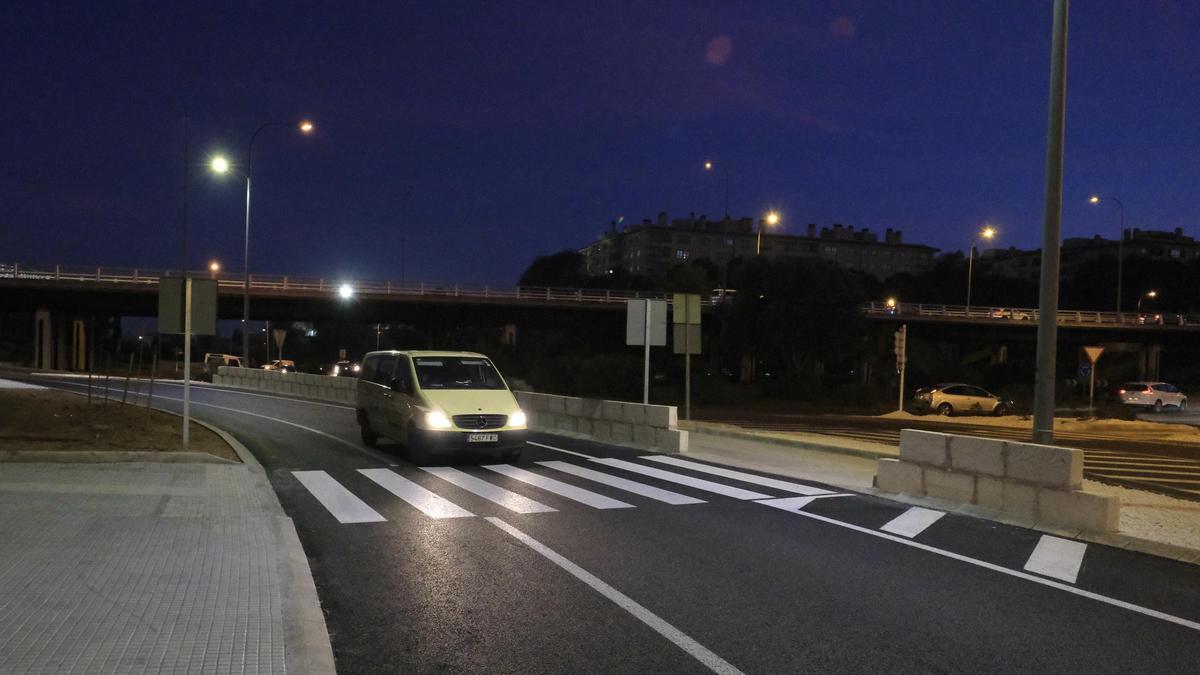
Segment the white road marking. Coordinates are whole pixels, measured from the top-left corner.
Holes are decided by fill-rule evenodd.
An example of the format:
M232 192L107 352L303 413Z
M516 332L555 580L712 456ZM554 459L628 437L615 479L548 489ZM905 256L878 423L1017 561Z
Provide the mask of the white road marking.
M818 499L834 497L838 497L853 496L848 493L828 493L828 494L760 500L755 503L757 503L792 512L798 512L810 503Z
M588 459L593 459L596 457L578 452L544 444L531 441L526 441L527 444L568 454Z
M583 478L659 501L674 505L693 504L705 503L705 501L645 484L564 462L558 461L539 461L538 464Z
M294 477L341 523L383 522L385 518L323 471L292 471Z
M556 509L482 480L451 467L421 467L427 472L512 511L522 514L544 512L554 512Z
M832 491L787 481L734 470L662 455L647 455L639 458L646 460L654 461L699 472L715 475L802 495L818 495L831 493Z
M591 588L679 647L710 670L723 675L736 675L743 672L637 602L543 544L499 518L487 517L488 521Z
M1023 568L1027 571L1033 572L1071 583L1075 583L1087 547L1085 543L1059 538L1043 534Z
M634 508L633 505L581 488L510 465L484 465L485 468L545 490L598 509Z
M684 485L705 491L742 500L769 499L771 495L762 494L718 483L646 466L623 460L612 458L595 458L591 461L645 475L662 480Z
M884 525L879 529L888 532L911 538L915 537L944 516L945 512L913 506Z
M883 539L993 571L999 573L1062 591L1200 632L1200 623L1075 587L1061 582L1015 570L934 547L913 540L855 525L813 513L802 511L792 511L797 515L854 531L870 536Z
M45 389L45 387L38 385L30 384L23 382L5 379L0 379L0 389L33 389L31 390Z
M416 483L397 474L393 470L381 469L360 469L359 472L382 487L429 516L436 519L470 517L474 514L437 495Z

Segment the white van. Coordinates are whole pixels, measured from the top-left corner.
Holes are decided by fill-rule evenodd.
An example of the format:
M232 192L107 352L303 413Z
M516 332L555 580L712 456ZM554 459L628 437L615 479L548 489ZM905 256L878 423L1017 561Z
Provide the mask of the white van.
M413 461L423 461L439 451L465 451L476 453L500 454L505 461L517 461L527 438L526 417L506 383L489 359L479 353L431 351L379 351L368 353L362 360L357 389L356 411L363 444L374 448L379 437L386 437L405 445Z

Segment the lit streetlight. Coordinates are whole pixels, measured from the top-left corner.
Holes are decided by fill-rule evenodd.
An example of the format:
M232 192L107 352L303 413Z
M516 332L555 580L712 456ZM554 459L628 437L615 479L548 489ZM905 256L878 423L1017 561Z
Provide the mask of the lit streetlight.
M1137 304L1137 311L1140 316L1142 301L1147 298L1153 299L1157 297L1157 292L1154 290L1150 290L1139 296Z
M756 256L760 255L761 251L761 240L762 230L764 226L775 227L780 223L780 215L775 211L770 211L760 222L757 235L756 244Z
M704 162L704 169L711 172L715 167L719 167L723 171L725 178L724 207L724 214L726 219L730 218L729 205L730 175L730 170L728 164L724 162L715 162L710 160Z
M897 306L897 301L895 297L888 297L885 303L887 308L894 311Z
M973 271L973 262L976 240L972 240L969 247L966 311L969 316L971 304L971 298ZM997 234L996 228L990 225L986 225L978 234L978 238L987 241L993 240Z
M221 266L219 262L214 260L209 263L208 268L214 279L221 270Z
M242 356L246 359L249 366L249 338L248 333L250 282L249 259L250 210L251 198L251 169L254 143L260 133L266 128L279 126L290 127L295 126L301 134L310 135L316 128L310 120L302 120L298 122L269 122L259 126L252 135L247 149L245 171L241 174L246 184L245 223L243 270L243 281ZM228 173L233 167L225 157L217 156L211 162L211 169L218 174Z
M1096 205L1103 201L1109 201L1113 202L1118 206L1119 216L1118 249L1117 256L1118 260L1117 273L1117 296L1116 311L1118 315L1118 321L1120 321L1123 274L1123 251L1124 229L1124 211L1122 202L1117 197L1094 195L1089 198L1089 203Z
M354 294L354 288L349 284L342 284L338 289L338 294L340 298L344 300L348 300L352 298Z

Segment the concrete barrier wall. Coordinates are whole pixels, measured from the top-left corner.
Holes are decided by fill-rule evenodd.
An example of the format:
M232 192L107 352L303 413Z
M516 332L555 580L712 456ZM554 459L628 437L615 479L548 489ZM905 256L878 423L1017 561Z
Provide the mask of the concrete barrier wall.
M312 399L354 405L356 398L357 378L327 376L290 372L270 371L259 369L220 366L213 378L214 384L224 386L285 394Z
M518 391L514 392L522 409L527 414L529 429L583 438L659 452L678 453L687 451L688 432L677 428L677 408L673 406L649 405L637 403L591 399Z
M905 429L901 431L899 459L880 459L877 470L876 487L883 491L927 496L996 510L1050 525L1100 532L1117 531L1120 505L1117 497L1087 492L1082 489L1083 454L1081 450L1045 445Z

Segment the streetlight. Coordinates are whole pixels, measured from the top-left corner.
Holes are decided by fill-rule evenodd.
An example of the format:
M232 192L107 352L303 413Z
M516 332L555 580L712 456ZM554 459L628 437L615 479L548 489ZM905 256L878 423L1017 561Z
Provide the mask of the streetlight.
M1148 298L1153 299L1157 297L1157 292L1154 290L1150 290L1140 296L1139 297L1136 308L1137 313L1140 315L1141 311L1141 306L1143 299Z
M976 241L972 240L969 247L968 270L967 296L966 301L966 312L968 316L970 311L973 270L973 259ZM978 234L978 238L988 241L991 241L997 235L997 229L990 225L986 225Z
M1122 202L1116 197L1094 195L1089 198L1089 203L1096 205L1103 201L1111 201L1117 204L1119 212L1118 255L1117 284L1117 297L1116 310L1118 317L1118 321L1120 321L1122 288L1123 264L1124 217L1124 211Z
M260 133L266 128L280 126L290 127L294 125L301 134L308 135L314 132L315 128L314 124L308 120L301 120L297 122L269 122L258 127L252 135L247 149L245 169L242 175L246 182L245 230L244 246L243 283L244 289L242 326L243 330L243 355L249 362L249 340L247 328L249 311L250 277L249 266L249 244L252 153L255 141ZM211 167L216 173L223 174L228 172L231 167L230 163L225 157L217 156L212 160Z
M775 211L771 211L766 215L765 219L760 221L758 229L756 244L756 256L760 255L761 249L761 237L764 224L767 226L774 227L778 225L780 221L780 215Z
M898 303L896 297L888 297L885 302L885 305L889 313L895 313Z
M725 177L724 210L724 214L726 219L730 217L729 206L730 172L728 164L724 162L715 162L710 160L704 162L704 170L710 171L719 166L724 173Z
M344 300L348 300L352 298L354 294L354 288L349 284L342 284L338 290L338 294L340 298Z
M221 268L220 262L213 260L207 265L214 279L219 272Z

